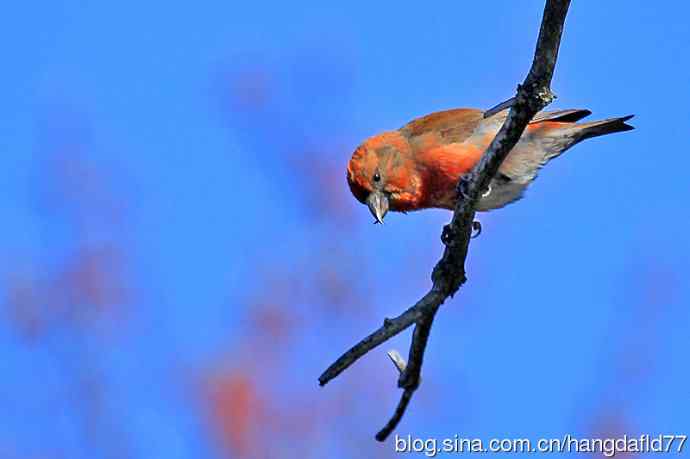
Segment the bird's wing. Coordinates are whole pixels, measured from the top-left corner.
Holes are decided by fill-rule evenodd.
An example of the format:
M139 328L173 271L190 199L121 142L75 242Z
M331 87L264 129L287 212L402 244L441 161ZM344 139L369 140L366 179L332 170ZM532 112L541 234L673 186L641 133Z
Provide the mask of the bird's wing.
M566 110L540 112L533 118L530 124L546 121L569 122L574 123L581 119L590 115L592 111L585 109L568 109Z
M470 136L481 121L483 116L483 111L474 109L460 108L433 113L413 120L401 128L400 132L412 141L417 140L430 134L434 136L437 142L443 144L462 142Z
M507 109L499 112L489 118L484 119L482 110L464 108L436 112L413 120L400 129L400 133L407 137L413 143L426 143L430 141L437 145L455 143L462 143L472 135L478 127L481 134L491 131L497 131L503 123L508 113ZM541 112L536 115L530 124L547 121L574 122L591 114L590 110L582 109L568 109L556 111Z
M530 122L530 124L533 124L546 121L565 122L574 123L581 119L590 115L592 111L585 109L566 109L564 110L538 112ZM508 109L501 110L487 119L487 123L491 124L502 125L508 114Z

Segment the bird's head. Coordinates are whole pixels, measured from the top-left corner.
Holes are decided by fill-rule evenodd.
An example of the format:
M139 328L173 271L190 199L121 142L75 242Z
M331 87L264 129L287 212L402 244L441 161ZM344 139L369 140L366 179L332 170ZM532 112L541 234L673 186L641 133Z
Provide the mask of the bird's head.
M418 174L411 156L411 148L406 138L398 132L388 132L370 138L357 148L350 159L347 170L347 177L350 188L354 196L362 203L367 205L375 219L375 223L383 223L384 217L389 210L402 211L414 210L419 194L419 185Z

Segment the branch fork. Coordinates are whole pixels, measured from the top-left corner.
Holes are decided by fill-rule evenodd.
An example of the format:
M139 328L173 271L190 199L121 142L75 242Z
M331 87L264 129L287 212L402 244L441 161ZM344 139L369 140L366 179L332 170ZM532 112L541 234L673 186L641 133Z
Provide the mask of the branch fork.
M444 227L441 239L445 247L443 255L432 271L432 287L419 301L395 318L385 318L382 326L356 344L335 361L319 378L320 386L326 384L371 350L414 324L414 328L407 363L396 350L387 353L399 372L398 387L404 389L401 398L391 418L375 437L379 441L384 441L397 426L405 412L414 392L420 386L422 364L432 325L437 312L446 299L453 296L466 281L465 262L473 230L481 232L481 226L475 220L475 206L481 194L488 186L503 161L517 142L531 119L555 98L550 86L557 58L564 23L570 0L547 0L545 7L533 62L525 81L517 87L516 96L484 112L485 118L509 108L509 113L503 125L475 167L459 180L457 187L459 197L450 223Z

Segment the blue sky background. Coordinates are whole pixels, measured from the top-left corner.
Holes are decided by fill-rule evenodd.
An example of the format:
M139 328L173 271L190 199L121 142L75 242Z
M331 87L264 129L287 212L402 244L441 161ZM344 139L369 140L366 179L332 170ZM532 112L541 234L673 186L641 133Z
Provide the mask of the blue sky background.
M0 207L3 217L0 232L0 457L393 457L393 444L372 441L398 401L394 371L384 354L392 346L406 353L409 332L376 350L324 389L316 385L318 374L347 347L417 299L429 287L429 271L441 254L440 231L451 215L443 210L389 216L384 227L372 225L369 212L349 195L344 170L352 151L364 138L430 112L453 107L487 108L511 96L529 68L543 8L543 1L437 2L432 4L288 2L24 2L6 6L0 29L2 103L0 121ZM690 283L689 148L690 80L688 5L684 2L574 1L568 17L553 86L559 97L551 108L589 108L595 119L634 113L635 131L586 141L549 165L519 203L480 217L485 231L471 245L466 286L440 310L425 360L424 381L398 431L422 437L542 437L690 433Z

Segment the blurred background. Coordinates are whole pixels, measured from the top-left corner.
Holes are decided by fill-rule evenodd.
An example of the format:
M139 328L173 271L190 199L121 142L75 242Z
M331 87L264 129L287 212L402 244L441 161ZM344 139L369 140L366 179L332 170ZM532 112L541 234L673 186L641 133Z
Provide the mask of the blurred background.
M386 226L374 226L369 211L350 196L344 169L353 149L365 138L430 112L455 107L487 108L511 96L530 66L544 1L440 2L410 5L376 2L95 2L59 1L7 4L0 29L2 106L0 120L0 210L0 458L387 458L395 456L393 439L379 445L372 436L388 419L398 399L397 374L384 352L394 347L406 355L410 330L373 352L323 389L316 378L345 349L418 299L430 285L430 270L441 254L440 232L451 216L444 210L388 216ZM484 233L470 245L467 285L439 312L425 359L423 383L397 433L422 437L554 437L690 433L690 244L688 135L690 96L688 4L614 0L603 2L572 2L553 85L559 98L551 108L590 108L594 119L635 113L635 131L586 141L549 165L521 202L480 217Z

